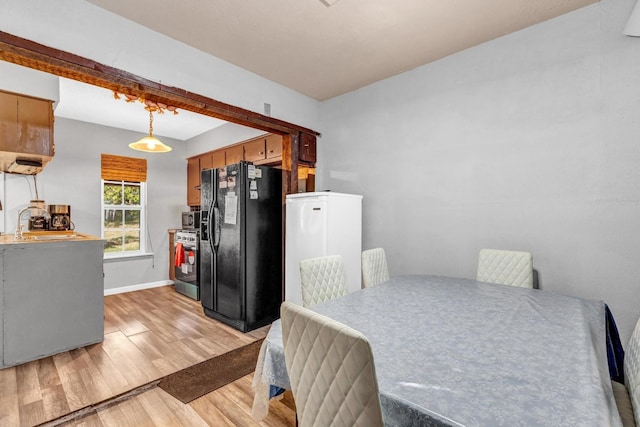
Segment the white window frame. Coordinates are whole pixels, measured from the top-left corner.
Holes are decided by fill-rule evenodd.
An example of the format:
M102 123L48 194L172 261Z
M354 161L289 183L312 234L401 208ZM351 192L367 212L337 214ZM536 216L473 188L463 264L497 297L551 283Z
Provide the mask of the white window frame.
M105 240L105 213L106 209L140 210L140 246L139 250L131 251L127 251L123 250L110 252L104 252L104 258L107 259L133 257L147 255L146 249L147 247L147 195L146 182L135 182L106 180L101 180L101 237ZM130 185L136 185L140 187L140 206L125 205L123 200L121 205L106 205L104 199L104 190L105 184L112 184L125 186ZM122 230L124 234L125 232L123 224Z

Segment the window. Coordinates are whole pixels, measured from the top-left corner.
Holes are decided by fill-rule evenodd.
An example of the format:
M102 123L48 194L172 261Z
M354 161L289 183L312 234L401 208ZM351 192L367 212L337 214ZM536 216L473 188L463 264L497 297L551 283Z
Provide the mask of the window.
M101 208L102 238L106 240L105 249L105 258L143 254L146 252L146 160L127 157L102 154L102 204Z
M103 200L102 205L102 237L106 240L105 249L105 254L125 253L129 254L145 252L145 208L145 183L136 183L121 181L108 181L102 180L102 187Z

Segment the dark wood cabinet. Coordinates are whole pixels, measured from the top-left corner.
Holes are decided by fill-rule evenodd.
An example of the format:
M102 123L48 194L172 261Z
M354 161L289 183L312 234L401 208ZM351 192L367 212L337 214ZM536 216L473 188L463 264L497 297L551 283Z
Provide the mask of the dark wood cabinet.
M315 163L316 161L316 139L315 135L311 135L302 133L300 138L299 151L299 159L304 162Z

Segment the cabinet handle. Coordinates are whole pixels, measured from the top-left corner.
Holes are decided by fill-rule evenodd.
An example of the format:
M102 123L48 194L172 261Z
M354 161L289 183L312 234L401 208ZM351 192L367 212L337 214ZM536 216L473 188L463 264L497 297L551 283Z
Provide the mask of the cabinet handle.
M200 190L201 188L201 187L199 184L198 186L194 186L194 187L196 190Z
M275 151L273 150L269 150L269 153L273 153Z
M265 153L262 151L260 151L259 154L262 155Z

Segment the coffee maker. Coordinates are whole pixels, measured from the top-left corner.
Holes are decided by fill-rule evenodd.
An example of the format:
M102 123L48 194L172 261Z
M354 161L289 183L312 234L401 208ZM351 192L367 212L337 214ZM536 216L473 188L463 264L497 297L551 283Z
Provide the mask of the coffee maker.
M71 230L72 226L70 210L70 205L49 205L49 230L61 231L62 230Z
M28 230L41 231L48 230L49 226L49 217L45 214L47 214L46 206L44 200L31 200L29 205L30 215L28 225Z

